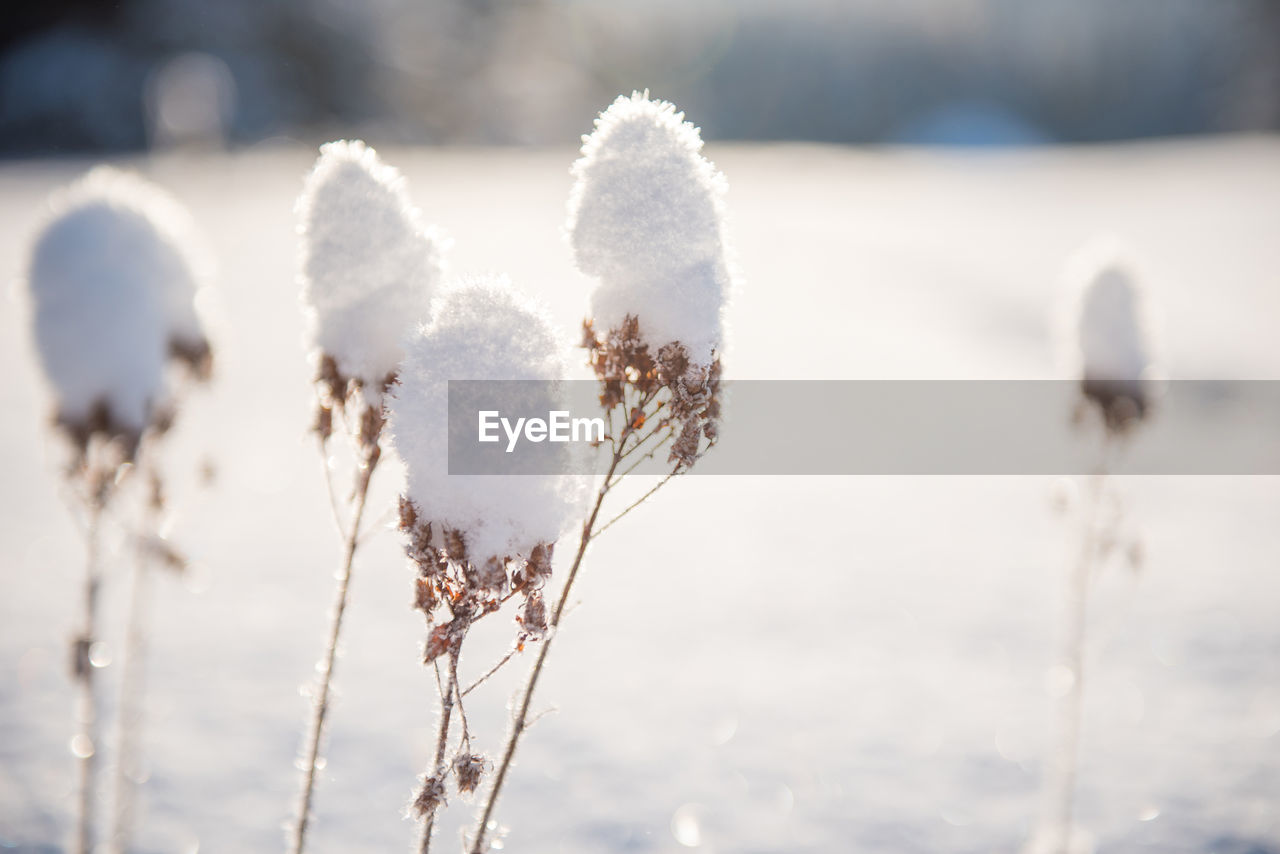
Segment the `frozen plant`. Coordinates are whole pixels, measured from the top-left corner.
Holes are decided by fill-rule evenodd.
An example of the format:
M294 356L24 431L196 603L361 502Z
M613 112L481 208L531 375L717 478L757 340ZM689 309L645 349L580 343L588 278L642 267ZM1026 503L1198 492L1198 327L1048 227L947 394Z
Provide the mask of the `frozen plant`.
M401 340L425 316L441 274L441 240L434 229L426 227L410 199L402 176L361 141L336 141L323 146L296 206L301 244L301 288L312 361L316 368L317 414L315 423L335 515L344 531L345 543L327 644L318 672L309 730L304 745L302 790L290 848L299 854L304 849L340 631L371 478L380 459L385 420L384 400L403 354ZM355 470L348 522L341 522L328 462L328 444L335 428L335 415L352 440Z
M362 390L369 405L377 405L402 356L401 339L413 323L424 318L441 274L441 239L435 229L427 227L409 197L405 180L396 169L383 163L373 149L359 141L338 141L325 144L297 202L298 228L301 239L302 296L312 351L333 406L342 407L349 391Z
M623 329L629 318L638 319L638 336L654 351L678 341L693 364L709 365L723 348L723 316L730 283L723 238L722 209L726 180L701 154L700 132L671 104L636 93L616 100L596 121L595 131L584 139L580 157L571 170L576 180L570 195L567 230L578 268L598 281L591 300L592 323L602 331Z
M428 622L422 662L434 670L441 703L436 749L412 803L422 823L420 851L429 851L437 812L445 803L450 780L460 794L475 791L489 762L474 750L462 699L469 692L459 683L458 666L466 635L477 622L517 598L513 652L545 637L548 627L542 589L550 576L553 546L568 523L575 507L571 480L559 473L468 476L449 474L449 380L537 380L530 409L562 408L557 386L565 373L561 345L542 311L513 292L504 279L482 279L451 288L440 299L431 321L412 334L389 407L394 445L406 465L407 483L401 500L400 523L416 573L414 603ZM456 748L449 743L455 709L461 729Z
M1148 297L1135 263L1117 241L1099 239L1079 251L1068 264L1065 289L1069 301L1062 318L1061 341L1068 373L1079 381L1083 403L1100 417L1105 432L1113 439L1120 438L1143 421L1153 404L1160 372Z
M1122 530L1122 507L1119 497L1108 490L1108 475L1114 455L1153 412L1159 370L1147 296L1137 269L1115 241L1097 241L1083 249L1068 263L1065 287L1068 303L1060 322L1062 356L1080 393L1075 422L1089 429L1098 442L1098 458L1089 476L1080 513L1079 545L1067 582L1061 663L1055 670L1062 684L1056 745L1047 763L1043 815L1028 851L1032 854L1076 854L1091 847L1084 833L1074 826L1074 805L1078 771L1085 670L1088 603L1092 581L1112 557L1120 556L1136 571L1141 565L1141 545Z
M36 236L27 278L40 363L53 391L56 425L71 442L74 456L66 474L78 507L86 516L87 559L82 625L73 643L73 676L79 688L77 718L80 728L72 743L80 767L76 851L85 852L93 848L94 791L99 744L93 657L98 638L98 598L103 579L99 540L101 518L127 482L139 480L141 468L151 496L144 505L158 512L161 478L150 447L170 427L178 399L175 379L165 363L179 364L179 373L206 380L211 370L211 350L195 307L196 295L209 273L193 222L183 206L163 190L137 176L101 166L52 198L52 212ZM143 548L133 566L120 694L115 817L110 845L117 850L127 844L132 818L132 784L125 775L137 765L137 719L140 714L140 655L146 633L139 614L149 544L156 542L154 513L147 509L145 520L129 523ZM166 545L166 553L177 563L176 552Z
M731 283L723 236L722 199L727 182L701 154L701 135L671 103L649 99L647 92L619 98L597 119L594 132L584 138L580 159L574 165L567 231L579 270L598 280L582 340L600 387L599 402L610 428L600 449L607 457L606 471L589 504L573 560L547 619L548 629L516 703L506 743L469 841L472 854L487 851L495 808L522 735L526 730L535 689L590 542L680 473L687 471L716 442L720 408L720 357L724 340L723 316ZM664 451L670 468L667 475L605 522L600 515L606 499L638 465Z

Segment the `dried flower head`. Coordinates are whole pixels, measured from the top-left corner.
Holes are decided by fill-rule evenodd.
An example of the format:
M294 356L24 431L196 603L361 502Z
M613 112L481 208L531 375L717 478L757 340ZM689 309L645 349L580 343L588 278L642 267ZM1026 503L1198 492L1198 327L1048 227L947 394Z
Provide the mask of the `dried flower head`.
M447 803L444 780L439 775L428 775L421 778L421 783L412 803L412 809L418 818L425 818L433 814L440 807Z
M1078 253L1068 267L1067 281L1071 303L1065 315L1064 348L1069 369L1080 380L1083 398L1098 409L1109 432L1124 433L1148 416L1159 371L1147 295L1135 265L1115 241L1098 241Z
M487 762L483 756L469 752L462 752L455 757L452 764L458 790L462 793L467 794L474 792L478 786L487 768Z
M638 319L628 315L616 329L598 336L591 321L584 322L584 340L588 349L588 359L601 386L600 403L606 411L629 401L634 404L629 411L627 427L638 432L651 421L650 430L671 430L675 436L667 460L686 470L717 440L720 414L720 361L717 356L708 364L700 364L690 359L686 348L680 343L670 343L660 348L655 359L641 333Z

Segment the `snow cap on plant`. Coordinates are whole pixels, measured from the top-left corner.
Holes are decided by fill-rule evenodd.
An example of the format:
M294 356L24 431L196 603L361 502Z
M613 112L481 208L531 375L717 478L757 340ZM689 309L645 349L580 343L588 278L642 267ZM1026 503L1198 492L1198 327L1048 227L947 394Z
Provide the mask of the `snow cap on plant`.
M1136 263L1115 239L1098 239L1078 252L1069 262L1066 272L1066 294L1070 301L1064 316L1065 326L1061 333L1067 367L1080 381L1084 397L1099 407L1109 429L1122 431L1147 415L1160 371L1149 297Z
M464 540L464 547L448 549L454 558L460 554L481 570L490 559L519 556L528 559L540 545L554 543L568 522L575 506L570 478L556 474L462 476L448 474L448 380L537 380L558 382L564 378L563 348L544 311L515 293L505 278L474 279L450 288L438 299L431 322L421 325L406 341L404 360L388 404L392 440L405 464L407 477L405 497L411 528L430 523L440 536L453 531Z
M373 404L403 356L401 341L412 325L426 316L430 300L441 275L441 239L434 229L426 227L409 197L403 178L397 170L383 163L373 149L359 141L334 141L323 146L296 206L301 244L302 297L308 317L310 341L320 364L322 378L337 381L335 396L341 404L347 380L356 381Z
M675 341L684 346L692 362L707 366L723 348L723 313L731 283L722 232L722 199L726 186L725 178L702 156L700 132L671 103L649 99L647 92L620 97L596 119L594 132L584 138L580 159L573 166L575 181L569 204L568 233L579 270L599 280L591 301L595 328L620 329L627 317L637 318L640 336L654 351Z
M189 214L171 195L139 177L101 166L53 198L53 213L36 238L27 279L34 311L35 338L42 366L56 396L57 419L82 449L93 434L122 439L130 455L142 433L152 423L165 394L165 357L187 364L198 377L208 376L210 348L195 307L195 296L207 278L208 265Z

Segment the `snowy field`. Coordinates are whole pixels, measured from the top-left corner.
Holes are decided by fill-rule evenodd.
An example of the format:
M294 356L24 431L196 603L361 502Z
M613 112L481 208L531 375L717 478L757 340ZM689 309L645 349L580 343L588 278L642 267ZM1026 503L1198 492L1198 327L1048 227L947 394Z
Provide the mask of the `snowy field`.
M596 543L534 705L552 710L527 735L499 809L506 849L524 852L1018 852L1034 824L1052 708L1044 677L1053 660L1072 530L1050 499L1062 486L1045 477L758 478L694 476L674 484ZM1096 232L1118 232L1143 253L1176 378L1280 378L1279 139L1245 139L1000 153L710 146L708 154L729 178L730 230L742 283L732 305L727 374L738 378L1029 378L1054 376L1047 315L1063 259ZM298 786L294 766L308 704L300 693L322 648L339 547L310 424L312 398L297 297L293 203L314 152L288 147L134 163L190 205L219 256L216 383L189 404L170 443L174 538L196 561L186 580L160 578L154 599L142 853L280 851ZM1280 853L1280 478L1143 477L1119 484L1147 551L1144 571L1103 576L1094 601L1077 817L1103 852ZM75 622L84 548L59 496L60 446L51 439L19 284L28 240L49 192L90 165L64 161L0 165L0 271L11 282L0 313L0 460L0 850L59 852L69 836L74 782L66 644ZM407 851L417 834L404 809L434 743L435 689L417 657L422 632L398 535L389 529L362 549L355 571L311 851ZM453 237L453 272L505 271L575 336L590 292L561 237L573 150L389 150L382 156L406 173L416 202ZM504 704L525 669L519 661L468 699L481 749L499 750ZM481 673L502 650L510 631L496 623L469 645L464 671ZM375 479L378 501L389 507L402 475L393 461ZM458 827L448 823L438 848L450 852ZM204 486L197 468L207 458L217 475Z

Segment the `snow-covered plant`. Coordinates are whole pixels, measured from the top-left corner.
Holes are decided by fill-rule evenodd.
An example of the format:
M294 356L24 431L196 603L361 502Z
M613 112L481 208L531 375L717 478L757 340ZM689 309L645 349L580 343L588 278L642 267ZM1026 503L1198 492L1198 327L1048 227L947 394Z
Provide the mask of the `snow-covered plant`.
M701 134L671 103L649 99L647 92L619 98L597 119L595 131L584 139L581 156L572 169L576 180L570 197L568 231L578 269L598 280L591 302L592 314L584 323L584 341L593 368L602 385L602 405L626 424L650 422L656 447L674 438L668 460L687 469L716 437L723 317L731 282L723 237L722 211L726 180L701 154Z
M362 390L370 406L377 406L403 355L401 340L409 326L426 316L430 300L441 276L441 239L436 230L426 226L408 194L406 182L397 170L383 163L373 149L359 141L338 141L325 144L297 203L298 227L301 238L302 296L312 351L333 406L341 408L350 391Z
M1064 606L1061 662L1055 670L1061 684L1056 741L1046 764L1043 815L1028 848L1029 854L1067 854L1092 848L1074 822L1074 806L1078 772L1087 642L1088 603L1093 580L1112 558L1120 557L1135 571L1140 568L1142 549L1137 538L1123 529L1123 502L1107 482L1114 455L1140 424L1151 417L1160 370L1148 296L1134 264L1117 242L1099 239L1082 250L1068 263L1065 283L1066 307L1059 320L1061 354L1072 381L1079 383L1080 404L1074 417L1080 423L1090 414L1101 428L1097 463L1089 475L1080 507L1078 546L1069 569Z
M1147 294L1134 262L1115 240L1099 240L1081 250L1068 264L1065 287L1070 301L1063 318L1062 344L1067 369L1079 380L1082 396L1099 413L1108 432L1119 437L1141 422L1148 414L1153 402L1153 387L1160 373Z
M327 645L318 672L310 724L304 747L302 792L291 842L295 853L304 848L339 636L371 478L380 459L385 421L384 400L403 354L401 340L426 313L441 275L442 242L435 230L424 225L399 172L382 162L373 149L358 141L338 141L324 145L296 206L301 242L301 287L312 361L316 368L317 412L315 427L325 460L336 414L354 443L355 482L344 532L345 545ZM325 477L332 478L326 461Z
M458 663L465 638L475 623L517 598L515 650L543 638L548 627L542 588L550 577L553 547L576 509L570 481L562 474L461 476L448 474L448 381L453 380L540 380L534 388L547 390L537 409L564 408L556 390L564 374L562 347L544 313L512 291L504 279L478 279L452 288L441 297L431 320L411 335L389 407L394 444L406 467L407 483L401 501L400 522L407 539L407 552L416 569L415 604L428 621L422 661L435 669L442 704L435 752L412 804L422 823L421 851L429 848L437 810L445 802L450 776L458 792L474 791L488 762L474 751L462 703L465 692L458 680ZM461 736L450 760L450 727L455 707L461 723Z
M121 677L116 755L118 773L112 847L125 847L131 830L132 782L125 777L137 763L138 675L145 633L140 616L145 569L160 540L155 531L163 493L160 469L147 449L170 427L178 401L179 373L202 381L210 376L212 352L194 303L208 276L208 263L191 217L175 198L139 176L100 166L53 198L52 212L35 239L27 278L33 313L35 344L55 402L55 422L74 447L74 458L67 475L87 520L87 562L83 625L74 641L73 674L80 689L78 718L81 729L72 743L80 762L80 793L76 848L85 852L93 846L93 791L98 744L92 647L98 639L98 600L103 574L98 553L99 522L131 471L142 468L148 492L143 504L145 518L126 522L141 546L134 564L126 623L124 671ZM165 544L166 563L180 567L181 559ZM167 362L180 366L179 372L167 370Z
M534 691L589 543L676 475L686 471L716 442L720 407L720 358L724 343L724 312L731 283L723 236L722 199L727 182L701 154L701 135L671 104L637 93L617 99L599 118L572 170L576 180L570 199L567 232L579 269L598 280L582 340L600 387L599 401L610 428L600 451L607 456L606 472L584 518L575 556L547 620L548 629L516 704L506 745L469 841L472 854L487 851L494 810L520 740L527 727ZM600 517L606 498L643 460L651 459L667 445L668 475L606 522Z

